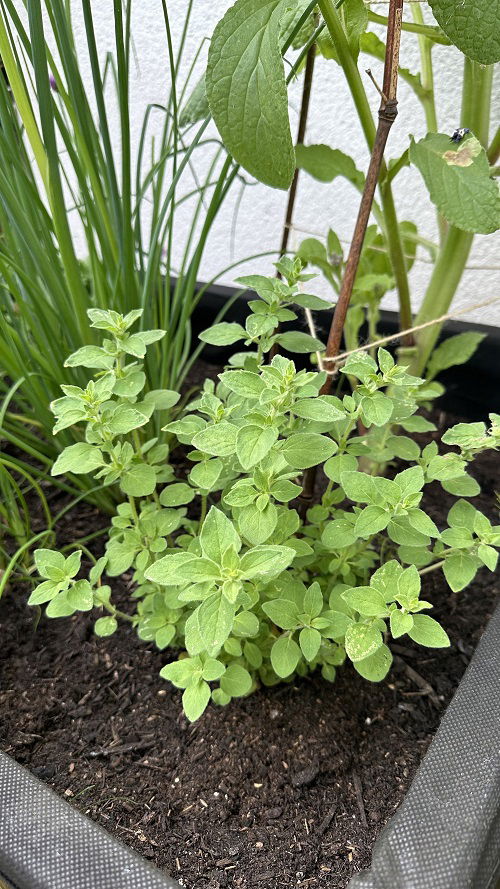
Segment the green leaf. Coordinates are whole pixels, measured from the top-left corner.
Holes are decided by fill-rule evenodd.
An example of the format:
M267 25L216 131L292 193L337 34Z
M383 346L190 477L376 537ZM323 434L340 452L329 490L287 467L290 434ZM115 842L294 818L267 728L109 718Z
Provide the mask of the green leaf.
M103 637L111 636L116 630L118 625L116 619L112 616L107 616L98 619L95 623L94 627L94 631L96 635Z
M436 648L447 647L450 645L449 637L439 623L428 615L417 614L413 616L413 627L408 632L409 637L415 642L426 647Z
M261 578L271 579L277 576L289 566L295 556L295 552L291 547L270 545L261 545L249 550L242 556L240 566L243 575L246 579Z
M276 427L267 426L263 428L259 426L250 424L239 428L236 440L236 454L241 465L244 470L248 470L258 463L266 456L278 437L278 432Z
M357 534L355 533L353 524L345 519L336 519L328 523L322 535L322 543L330 550L336 550L353 545L357 539Z
M316 144L307 146L300 144L296 146L296 158L297 168L305 171L321 182L331 182L338 176L344 177L359 189L363 188L365 179L364 174L357 169L352 158L337 149L333 149L329 146L324 144Z
M83 579L76 582L68 591L66 595L67 600L71 607L80 611L90 611L93 606L93 593L92 588L88 580Z
M58 583L50 580L46 580L34 588L28 600L28 604L34 606L44 604L54 598L66 584L60 582Z
M177 688L185 688L193 682L194 674L200 673L201 667L199 658L193 658L185 657L165 665L160 671L160 676L169 681Z
M478 548L478 556L485 566L491 571L495 571L497 566L498 560L498 554L496 550L491 546L484 544L480 544Z
M220 684L221 690L232 697L240 697L248 694L252 686L252 679L250 674L243 666L236 664L229 665L221 679Z
M71 472L75 474L87 474L104 465L104 461L103 456L99 448L85 442L80 442L66 447L57 458L50 473L54 476L64 474Z
M205 681L201 680L187 687L183 693L182 698L182 703L184 712L187 718L191 722L196 721L204 712L210 700L211 692L209 685Z
M391 634L394 639L396 639L409 632L413 627L414 623L414 619L412 615L396 610L390 613L390 624Z
M200 543L203 554L215 562L220 565L225 552L232 546L237 553L241 547L241 541L237 532L231 520L220 510L212 505L204 521L200 535Z
M477 558L467 553L458 553L446 557L443 568L443 572L448 583L453 592L457 592L463 589L472 581L475 576L479 566L479 562Z
M154 468L148 464L143 463L134 465L124 473L120 481L120 486L124 493L133 497L143 497L152 494L156 487L156 473Z
M166 507L175 507L187 504L191 502L195 495L195 491L188 484L181 482L171 484L164 488L160 495L160 503Z
M253 612L247 611L241 611L235 617L232 634L236 636L241 637L252 637L257 635L259 631L259 620Z
M305 469L322 463L333 455L337 449L337 444L331 439L323 435L316 433L295 433L285 440L281 449L281 453L289 465L296 469Z
M199 334L199 339L203 342L213 345L218 345L222 346L231 345L239 340L248 338L245 330L239 323L222 322L214 325L205 331Z
M357 516L354 528L355 533L358 537L365 538L370 537L385 529L391 518L391 514L380 506L370 505L363 509Z
M380 617L386 615L388 611L384 596L372 587L361 586L345 590L342 594L342 599L354 610L367 617Z
M363 660L376 652L383 645L383 639L381 631L374 625L359 623L354 623L347 628L345 636L345 644L346 652L351 661L356 662Z
M308 627L304 627L299 634L299 642L302 653L307 661L310 662L314 660L318 653L321 645L321 635L318 630Z
M237 427L230 423L224 420L216 424L208 426L204 429L193 436L192 443L196 449L214 456L230 456L235 453L236 443Z
M475 233L492 233L500 227L500 193L496 181L491 178L489 164L485 150L472 134L467 137L457 146L450 142L449 136L442 134L428 134L424 139L417 143L412 139L410 150L410 159L419 169L427 186L432 201L449 222L462 230Z
M278 512L276 506L270 501L265 508L261 511L253 503L238 510L238 524L241 534L253 545L265 543L273 533L276 528L278 520Z
M432 537L439 537L440 533L433 520L422 510L418 508L408 510L408 520L412 528L413 528L423 534Z
M158 560L146 569L145 574L146 578L155 583L168 586L175 585L179 585L187 581L188 577L183 569L192 561L197 557L193 553L185 552L177 552L179 553L169 554Z
M210 113L206 92L205 75L203 75L196 84L187 100L181 110L179 117L179 127L184 128L205 119Z
M228 601L226 597L217 592L204 600L199 607L198 614L198 624L201 637L209 656L216 656L231 633L235 611L234 605Z
M284 599L274 599L261 605L264 612L274 624L282 629L293 629L297 627L298 623L298 617L299 611L297 606L294 602Z
M264 382L259 374L243 370L237 370L235 371L228 371L220 374L219 379L229 390L245 398L258 399L266 387Z
M388 673L392 664L392 655L388 647L384 643L376 652L364 659L354 663L355 670L364 678L370 681L377 682L383 680Z
M334 404L331 403L328 396L318 396L313 398L299 400L293 405L292 410L295 415L302 418L325 423L334 422L345 419L345 413Z
M313 582L309 587L304 595L303 606L304 612L312 618L318 617L323 608L324 602L322 590L318 582Z
M244 656L251 667L255 669L259 669L261 667L263 660L262 654L259 647L254 643L246 641L243 648L243 652Z
M378 426L382 426L389 422L393 412L394 404L392 400L379 392L377 392L371 395L363 397L361 401L361 407L365 424L368 426L373 425Z
M285 678L292 674L296 668L301 658L301 649L291 636L282 635L275 642L271 650L271 664L276 674L281 678Z
M100 346L88 345L80 348L70 355L64 363L64 367L76 367L83 366L89 368L94 368L104 370L109 370L113 367L114 359L112 355L108 355Z
M61 591L57 596L50 601L46 609L45 613L47 617L52 618L66 617L73 614L75 610L72 605L70 605L67 599L66 591Z
M354 502L367 503L373 503L377 498L377 492L374 483L373 478L365 473L356 471L341 472L341 484L347 497Z
M60 581L64 579L66 575L65 568L65 559L62 553L47 549L37 549L34 554L35 565L40 576L54 582Z
M485 337L485 334L481 334L473 331L469 331L447 338L434 349L426 369L425 377L427 381L434 379L441 371L454 366L461 365L467 362L477 349L479 345Z
M276 335L276 340L282 348L290 352L309 354L316 351L322 351L325 347L323 343L318 339L304 332L298 331L290 331Z
M356 457L348 454L343 454L341 455L337 455L331 458L325 463L323 468L325 473L328 478L340 485L341 481L341 472L356 471L358 465Z
M500 61L500 0L436 0L429 0L432 11L441 28L454 44L468 57L486 65Z
M215 458L194 464L189 473L189 478L190 482L202 491L209 492L214 490L222 473L223 467L222 461L218 458Z
M287 189L291 183L295 168L295 159L288 115L288 100L280 42L280 21L284 11L286 0L236 0L235 4L228 10L215 29L210 46L206 78L207 97L214 120L226 147L238 163L259 180L274 187Z
M205 662L203 666L202 676L204 680L209 682L218 680L224 673L226 668L224 664L217 660L209 657Z

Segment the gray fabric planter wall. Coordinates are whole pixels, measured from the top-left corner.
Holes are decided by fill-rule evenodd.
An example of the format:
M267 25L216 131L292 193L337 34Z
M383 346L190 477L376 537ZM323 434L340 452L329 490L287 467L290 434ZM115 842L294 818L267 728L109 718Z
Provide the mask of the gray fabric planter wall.
M485 633L404 801L375 844L372 868L350 880L349 889L494 889L500 870L500 605ZM0 882L15 889L179 889L179 884L157 871L54 793L9 757L0 753Z

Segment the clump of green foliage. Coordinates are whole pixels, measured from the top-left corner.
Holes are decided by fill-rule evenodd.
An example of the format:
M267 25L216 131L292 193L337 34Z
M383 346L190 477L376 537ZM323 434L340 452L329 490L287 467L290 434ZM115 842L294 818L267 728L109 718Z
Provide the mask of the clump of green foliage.
M97 635L112 635L120 617L131 623L144 641L179 650L180 657L163 668L160 674L183 690L183 707L189 720L198 719L211 699L221 706L254 690L260 682L269 685L319 669L329 682L347 657L362 676L375 682L384 678L393 662L388 642L404 635L426 647L448 646L447 632L427 613L433 605L421 597L421 580L430 571L441 568L453 592L466 587L482 564L495 570L500 530L466 500L480 489L466 469L478 452L500 445L500 417L492 415L489 429L482 423L461 423L446 432L442 441L456 449L441 453L435 440L422 449L408 434L434 430L435 426L416 411L439 390L395 363L389 352L379 348L376 359L360 352L348 359L341 372L353 384L352 394L321 395L325 372L298 370L292 360L277 354L268 364L262 360L278 340L289 349L315 350L318 342L304 334L274 332L279 321L296 317L291 305L321 302L298 289L304 277L300 260L282 259L278 265L284 280L253 276L243 282L258 292L245 326L224 323L213 326L203 338L222 345L244 340L252 349L235 355L216 383L208 379L196 399L163 426L172 442L187 446L191 467L186 477L175 479L166 444L142 437L141 430L155 413L172 410L179 396L163 389L140 396L146 380L141 365L148 345L163 336L161 331L129 333L139 311L123 317L111 311L89 310L90 323L108 334L101 347L84 346L66 363L94 368L98 372L85 389L64 385L64 396L52 404L57 431L75 424L85 439L63 450L52 473L91 473L106 485L117 482L128 499L118 506L104 554L83 579L79 577L81 552L68 556L46 549L36 551L36 565L43 580L28 600L34 605L45 605L48 618L101 608L105 613L94 624ZM441 530L421 507L424 486L436 481L459 498L448 514L448 527ZM321 465L326 479L321 498L302 515L297 507L303 470ZM102 581L132 571L134 612L126 615L113 605L111 585ZM384 473L395 457L409 465L391 478Z

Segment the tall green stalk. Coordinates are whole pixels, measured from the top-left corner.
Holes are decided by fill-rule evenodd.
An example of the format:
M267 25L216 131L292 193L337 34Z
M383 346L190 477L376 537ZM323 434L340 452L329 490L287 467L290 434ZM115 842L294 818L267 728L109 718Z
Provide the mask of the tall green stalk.
M441 316L448 312L467 263L473 241L474 234L450 226L436 262L423 302L416 318L417 325ZM493 66L484 66L465 58L462 101L461 124L470 128L486 149L488 145ZM442 325L437 324L417 334L418 352L412 363L413 372L422 373L439 336Z

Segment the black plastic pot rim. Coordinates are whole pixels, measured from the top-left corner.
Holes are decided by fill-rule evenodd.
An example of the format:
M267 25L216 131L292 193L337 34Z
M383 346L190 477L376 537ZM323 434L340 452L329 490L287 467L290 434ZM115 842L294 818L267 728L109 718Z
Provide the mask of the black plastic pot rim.
M500 666L500 605L490 622L402 804L375 844L371 868L350 880L349 889L493 889L500 874ZM179 884L150 865L69 804L7 755L0 753L0 880L10 889L120 889L180 889Z

